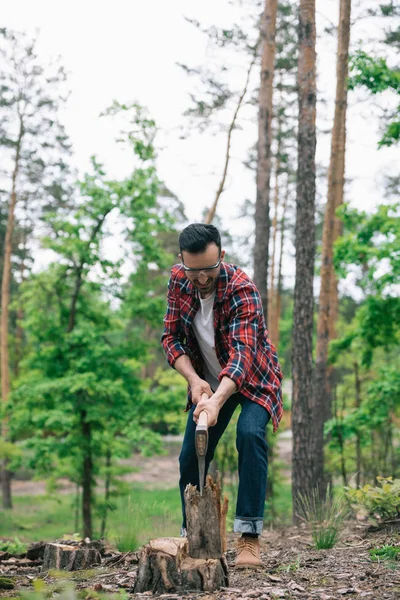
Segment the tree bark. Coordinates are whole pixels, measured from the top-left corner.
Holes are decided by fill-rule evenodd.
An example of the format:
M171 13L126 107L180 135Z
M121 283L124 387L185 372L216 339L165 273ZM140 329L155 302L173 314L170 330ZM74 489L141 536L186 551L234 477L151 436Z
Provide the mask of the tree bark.
M338 225L335 221L335 212L337 208L343 201L345 160L347 92L348 62L350 31L351 0L340 0L340 10L338 34L337 66L336 71L336 92L334 120L332 134L330 164L328 178L328 195L324 221L322 247L321 280L319 303L314 391L315 396L314 401L315 408L314 415L314 454L316 458L315 466L316 470L315 477L317 481L324 482L324 440L323 431L326 420L330 418L332 398L329 382L330 374L327 362L328 356L328 345L334 333L338 307L337 288L337 283L333 267L333 245L338 234ZM325 498L325 490L321 488L321 493Z
M81 412L81 423L83 439L83 454L82 501L82 511L83 521L84 537L92 538L92 521L91 517L92 495L92 478L93 466L91 446L91 424L87 420L87 413L83 409Z
M219 482L215 483L210 476L207 476L207 483L201 496L196 486L188 485L185 491L185 501L189 549L188 553L190 557L207 559L210 558L221 558L226 546L226 521L227 501L221 499L221 488Z
M356 438L356 467L357 471L356 474L356 484L357 488L360 488L361 482L361 436L357 431ZM360 408L361 404L361 381L359 375L359 369L357 361L354 362L355 384L356 408Z
M271 129L272 115L273 82L276 44L275 45L277 10L277 0L266 0L261 27L261 33L263 41L259 98L258 137L257 151L258 155L256 181L255 234L254 263L254 281L260 293L266 322L268 322L268 292L267 288L269 253L269 213L272 133Z
M112 461L111 452L108 447L106 455L106 472L105 485L104 506L104 510L102 518L100 535L101 539L105 539L108 510L109 502L110 498L111 476L111 467Z
M188 540L184 538L158 538L150 541L143 549L140 558L137 577L133 593L138 594L150 591L154 594L169 594L189 590L195 590L211 592L221 587L229 586L227 563L225 557L219 558L199 559L191 558L188 554Z
M19 171L22 141L24 133L24 128L22 116L20 114L19 123L19 131L17 140L14 167L12 175L12 184L5 239L1 295L1 331L0 335L1 361L1 388L2 400L4 404L8 402L10 389L9 370L8 324L9 317L11 267L12 239L14 227L15 213L15 209L17 201L17 180ZM8 468L8 459L4 458L2 466L2 492L3 508L8 509L12 509L11 480L11 474ZM9 432L8 427L8 418L4 417L2 423L2 436L4 440L7 440Z
M43 564L43 571L47 571L51 569L70 571L73 571L85 569L101 564L101 557L99 551L94 548L78 548L74 546L59 544L50 544L45 545Z
M269 337L275 346L275 339L272 335L272 332L276 329L274 326L276 319L275 309L276 307L276 298L277 286L275 273L276 267L277 242L278 222L279 198L279 178L280 160L279 156L280 148L280 143L279 141L278 155L276 161L275 171L276 171L275 179L274 200L274 215L272 221L272 247L270 273L270 283L268 293L268 323Z
M227 143L224 166L222 177L217 191L215 199L206 216L205 223L207 224L211 224L214 218L219 199L224 190L230 158L230 151L232 135L240 109L247 91L252 69L256 61L259 43L257 43L255 47L254 54L247 72L245 85L238 101L228 132Z
M312 347L313 321L313 286L315 251L315 200L316 90L315 13L315 0L301 0L299 12L299 48L298 71L299 106L297 200L295 236L296 260L296 271L294 297L293 337L292 360L293 394L292 424L293 432L293 463L292 476L293 520L298 521L300 496L310 497L314 489L312 441Z
M275 298L275 302L274 313L276 318L273 324L273 334L275 339L274 344L277 350L279 349L280 327L280 322L283 286L283 273L282 269L283 265L283 254L285 234L285 214L289 196L289 188L287 185L284 201L282 208L282 214L280 224L280 241L279 260L277 284Z

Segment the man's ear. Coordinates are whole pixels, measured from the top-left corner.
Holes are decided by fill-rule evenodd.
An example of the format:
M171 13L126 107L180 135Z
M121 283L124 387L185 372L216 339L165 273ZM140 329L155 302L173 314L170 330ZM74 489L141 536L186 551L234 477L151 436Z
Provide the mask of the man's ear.
M225 250L221 250L221 255L220 253L221 262L224 258L225 254Z
M178 255L178 257L182 262L182 256L180 252Z

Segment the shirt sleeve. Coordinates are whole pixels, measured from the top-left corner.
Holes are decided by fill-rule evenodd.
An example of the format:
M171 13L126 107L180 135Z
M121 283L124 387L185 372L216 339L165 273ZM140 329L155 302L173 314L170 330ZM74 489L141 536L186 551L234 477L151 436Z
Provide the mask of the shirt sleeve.
M219 376L220 381L225 375L234 381L239 391L242 387L256 355L257 347L257 338L259 321L262 309L259 294L254 288L247 287L240 290L233 296L231 303L231 316L229 328L229 344L230 346L228 363Z
M186 354L185 350L180 340L181 336L180 302L174 288L172 277L171 277L168 284L167 304L167 308L164 320L164 330L161 338L161 342L168 362L172 368L180 355Z

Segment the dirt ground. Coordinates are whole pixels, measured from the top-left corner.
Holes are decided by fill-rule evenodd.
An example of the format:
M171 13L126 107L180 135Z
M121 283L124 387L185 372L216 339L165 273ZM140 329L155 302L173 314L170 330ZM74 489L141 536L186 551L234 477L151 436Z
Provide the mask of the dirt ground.
M235 537L231 534L228 544L227 560L229 568L229 586L213 592L173 591L156 597L151 591L141 594L133 593L140 553L115 554L103 559L103 566L89 572L76 572L75 585L81 591L80 598L95 600L100 597L97 592L115 593L122 589L134 600L156 599L171 600L179 599L194 600L236 600L258 598L262 600L273 600L277 598L307 600L332 600L342 598L377 600L392 600L400 598L400 564L375 563L371 561L368 549L386 544L400 544L400 529L394 527L374 533L368 532L364 526L354 525L344 530L340 543L332 550L312 550L309 536L304 529L292 527L264 532L261 539L263 567L256 570L235 570L233 566L235 555ZM32 581L39 577L45 580L50 589L55 585L59 593L60 581L40 573L40 566L13 564L9 560L0 562L0 573L14 578L20 591L32 590ZM3 592L0 596L15 596L18 590Z

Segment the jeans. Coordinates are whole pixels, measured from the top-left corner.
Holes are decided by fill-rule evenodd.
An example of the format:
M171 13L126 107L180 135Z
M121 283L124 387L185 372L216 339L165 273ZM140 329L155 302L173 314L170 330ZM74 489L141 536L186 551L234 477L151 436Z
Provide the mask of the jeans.
M219 412L217 424L209 429L209 441L206 459L206 474L218 443L238 405L241 404L241 412L237 424L236 447L238 451L238 462L239 484L234 525L234 532L258 534L262 532L266 491L268 462L268 449L266 441L266 427L271 415L264 407L248 399L240 393L236 393L229 398ZM199 486L198 464L194 440L196 424L193 420L194 405L189 412L184 438L179 458L180 470L180 479L179 483L181 496L183 519L183 528L186 528L186 518L184 500L184 491L188 483Z

